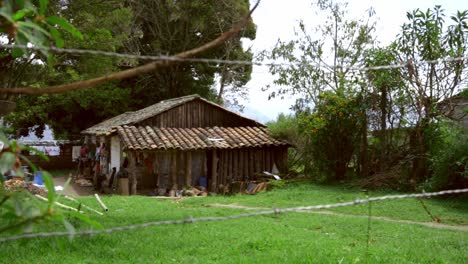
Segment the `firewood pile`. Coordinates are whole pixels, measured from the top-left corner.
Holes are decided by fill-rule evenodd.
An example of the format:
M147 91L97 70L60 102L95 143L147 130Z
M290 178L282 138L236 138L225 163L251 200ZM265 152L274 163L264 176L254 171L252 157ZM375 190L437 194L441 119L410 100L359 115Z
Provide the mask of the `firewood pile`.
M213 193L209 192L206 188L202 186L192 187L182 190L168 190L164 188L156 189L149 196L170 197L205 197L209 195L222 195L242 193L245 194L255 194L259 192L266 191L268 185L268 181L238 181L231 184L225 185L218 185L218 193Z
M19 178L14 178L6 181L5 180L4 187L6 190L15 191L23 189L28 191L34 195L39 194L37 195L46 196L48 192L44 189L40 187L34 185L33 182L27 182L23 180L25 179Z

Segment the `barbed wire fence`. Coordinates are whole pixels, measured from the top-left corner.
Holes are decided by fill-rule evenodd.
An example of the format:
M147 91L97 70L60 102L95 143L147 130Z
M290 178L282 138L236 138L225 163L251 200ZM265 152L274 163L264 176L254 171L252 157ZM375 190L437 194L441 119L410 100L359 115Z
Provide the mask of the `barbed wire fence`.
M443 191L426 193L417 193L397 195L390 195L375 197L364 199L357 199L352 201L330 204L305 206L282 208L274 208L274 209L227 216L213 217L214 216L203 217L168 220L152 221L143 223L110 228L98 230L89 230L74 232L45 232L25 234L5 237L0 237L0 243L17 240L24 239L51 237L62 237L66 236L70 237L79 236L87 236L103 234L107 234L124 231L140 229L155 226L157 226L191 224L201 222L208 222L225 221L259 216L272 215L293 212L300 212L324 209L328 209L349 206L354 206L387 200L391 200L411 198L426 198L445 195L468 193L468 188L464 189L447 190ZM370 232L370 228L368 225L368 232ZM369 216L369 225L370 223L370 214Z
M0 48L12 49L16 48L37 51L44 51L56 53L79 55L98 55L128 59L134 59L154 61L169 61L188 62L211 63L223 64L240 65L269 66L298 66L306 63L308 64L311 62L299 62L295 63L277 62L250 61L246 60L230 60L210 58L179 58L175 56L165 55L143 55L124 53L113 52L96 50L84 49L59 48L55 47L39 47L24 45L20 45L4 44L0 43ZM411 60L396 64L392 64L373 66L346 66L342 65L336 66L326 65L312 65L317 68L338 69L356 71L387 70L401 68L405 68L409 65L436 64L447 62L461 62L468 59L468 56L462 56L458 57L449 57L432 60L411 61Z

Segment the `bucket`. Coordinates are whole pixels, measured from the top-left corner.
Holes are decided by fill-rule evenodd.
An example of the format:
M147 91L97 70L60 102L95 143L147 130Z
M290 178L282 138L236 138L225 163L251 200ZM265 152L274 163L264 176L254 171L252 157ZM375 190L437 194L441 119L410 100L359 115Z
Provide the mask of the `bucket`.
M122 195L128 196L129 194L129 179L127 178L119 178L118 182L119 188L119 194Z
M200 177L199 180L199 185L204 187L207 188L207 178L205 177Z
M39 185L44 185L43 179L42 176L42 171L37 171L34 175L34 184Z

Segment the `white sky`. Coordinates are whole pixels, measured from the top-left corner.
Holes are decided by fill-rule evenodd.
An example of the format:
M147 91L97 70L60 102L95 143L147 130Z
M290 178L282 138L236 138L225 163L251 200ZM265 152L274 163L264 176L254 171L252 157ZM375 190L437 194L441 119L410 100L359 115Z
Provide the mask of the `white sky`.
M311 28L315 28L315 26L322 23L315 13L311 0L262 0L259 7L253 14L253 18L254 22L257 26L257 36L255 40L246 44L252 46L255 53L265 49L271 49L280 37L281 40L289 40L293 38L293 31L301 18ZM406 20L406 12L419 8L423 10L434 7L436 5L442 5L446 15L450 16L458 10L464 10L468 9L468 0L447 0L443 1L427 0L349 0L348 8L350 16L354 18L366 16L366 11L372 6L376 12L377 26L375 34L377 38L382 44L386 44L393 39L399 31L400 27ZM244 103L246 107L243 114L264 122L268 120L275 119L279 112L289 112L290 105L294 103L294 99L290 98L285 98L285 100L276 99L268 101L268 96L269 92L262 92L261 88L272 83L273 78L268 72L266 67L258 66L254 66L251 81L246 85L249 89L249 101ZM256 0L250 0L252 6Z

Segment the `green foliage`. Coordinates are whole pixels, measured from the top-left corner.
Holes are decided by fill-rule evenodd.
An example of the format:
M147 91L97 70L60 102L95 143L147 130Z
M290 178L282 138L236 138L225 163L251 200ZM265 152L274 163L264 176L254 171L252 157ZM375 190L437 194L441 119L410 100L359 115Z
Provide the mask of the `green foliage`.
M268 128L271 133L274 137L288 141L292 143L295 141L298 136L298 122L295 117L291 115L287 115L283 113L280 113L275 121L271 121L267 123Z
M268 182L268 188L271 189L280 189L285 188L286 184L287 183L283 180L278 181L274 180L271 180L273 181Z
M22 164L27 163L32 169L34 174L38 171L36 166L29 161L26 157L22 155L22 151L33 151L45 158L43 153L32 148L26 147L14 140L10 140L5 136L3 126L0 129L0 234L28 233L32 232L34 227L39 223L61 223L69 230L73 230L73 226L63 218L65 213L55 210L55 202L61 196L56 193L52 178L49 173L43 171L42 175L47 191L47 206L40 202L30 193L24 190L26 182L20 182L21 186L6 185L4 178L8 172L16 177L25 177L24 173L21 169ZM37 8L36 1L0 1L0 37L7 37L9 43L21 45L32 44L37 47L48 47L52 39L58 47L63 45L63 40L57 28L61 28L75 37L81 39L81 33L64 18L56 16L46 16L48 0L40 0ZM9 52L3 53L0 59L1 70L2 83L7 83L14 86L18 79L23 79L14 74L18 69L21 76L26 70L41 68L42 66L30 66L35 56L29 53L21 58L16 58L24 54L22 49L16 48ZM92 224L88 217L80 216L81 221ZM48 63L52 62L52 56L48 56ZM42 54L49 55L44 50ZM4 75L4 68L8 70Z
M97 88L70 92L65 94L32 96L22 96L16 100L17 107L15 112L6 117L6 121L17 130L19 135L27 135L29 131L25 128L32 128L40 136L46 124L54 130L54 134L60 138L67 138L78 135L80 131L103 120L129 110L129 106L131 102L130 89L121 87L118 83L106 83ZM129 37L133 15L130 9L121 7L117 8L112 8L115 3L107 1L93 5L80 5L74 2L68 4L63 14L72 21L83 34L83 39L78 39L69 34L63 36L67 44L67 47L79 49L93 49L109 51L117 51L122 48ZM118 64L124 63L123 59L112 57L92 55L88 54L80 56L67 54L57 57L53 68L48 68L45 74L47 78L42 85L65 83L82 80L104 75L110 72L119 70ZM108 16L102 16L101 10L112 9ZM51 7L58 8L62 6L57 4ZM49 12L56 12L53 9Z
M57 27L70 33L78 38L82 38L82 35L75 27L62 17L54 16L47 16L46 12L48 1L46 0L39 1L39 6L33 1L16 0L14 1L3 1L0 10L0 33L5 33L11 43L13 40L16 45L25 45L30 43L37 47L47 47L52 39L58 47L63 47L63 40L60 33L57 29ZM24 54L25 50L21 48L15 48L12 52L13 57L18 57Z
M296 104L296 109L301 110L319 101L319 94L329 90L338 93L360 89L363 82L363 76L359 73L341 67L353 67L362 61L365 51L375 42L372 34L374 27L372 20L373 13L371 10L365 19L349 19L345 3L331 0L325 0L316 2L316 7L326 15L326 21L312 29L308 28L304 22L299 22L295 40L288 41L279 40L273 49L262 53L262 57L271 60L283 60L292 64L287 66L279 65L270 65L270 71L276 78L273 82L278 89L272 91L270 84L262 89L271 91L270 97L281 97L287 94L301 95Z
M468 188L468 135L464 133L462 128L458 127L458 125L448 121L441 121L428 128L427 136L430 137L430 167L432 171L432 175L421 187L431 190L437 190L457 188Z
M131 49L137 49L144 55L174 54L197 47L214 39L228 30L249 12L249 0L238 0L218 1L214 0L204 1L197 0L169 1L150 0L148 1L133 1L130 6L135 15L135 19L140 25L138 29L141 35L131 40ZM132 88L133 107L138 108L144 107L161 100L196 93L208 99L214 99L216 95L214 88L216 77L220 76L224 86L236 95L245 92L245 85L250 79L252 65L239 65L205 64L187 62L171 66L153 73L126 81L127 85ZM211 49L203 54L203 58L213 58L233 60L252 60L252 53L242 47L241 38L254 39L256 30L253 22L249 22L242 32L219 47Z
M286 115L282 113L278 115L277 120L266 123L269 130L273 137L284 140L290 143L293 147L288 149L288 164L290 171L297 174L303 172L303 159L305 151L305 142L304 137L300 134L299 129L299 122L298 118L292 115Z
M347 97L330 92L325 92L320 95L320 101L315 107L312 113L303 112L300 116L301 128L301 133L308 139L307 144L307 168L317 170L319 177L325 177L319 180L331 181L344 179L353 155L359 142L359 137L365 117L364 106L361 101L356 97Z
M93 3L86 1L51 1L46 13L55 14L59 13L66 19L73 22L74 26L82 32L83 38L79 40L69 33L62 34L67 48L87 49L146 55L170 55L199 46L212 40L230 28L248 13L249 1L245 0L215 1L180 1L172 2L155 0L147 1L134 1L112 0ZM27 128L32 128L40 135L46 124L52 128L57 136L64 138L77 135L82 130L106 119L130 110L136 110L166 99L196 93L210 100L216 100L216 92L213 88L217 77L222 71L225 75L225 85L233 94L241 94L250 77L252 65L243 66L194 63L187 62L171 66L152 73L119 82L108 83L92 89L51 96L22 96L16 100L17 104L16 112L7 117L7 121L21 136L28 133ZM120 70L145 64L149 61L88 54L59 54L54 64L47 64L32 72L31 80L38 87L73 82L100 76ZM240 38L245 37L253 39L255 35L255 24L249 23L242 33L219 48L208 51L202 55L209 58L252 60L252 52L243 50ZM10 81L9 73L5 73L5 82ZM21 86L30 84L23 79ZM22 67L27 62L20 62Z

